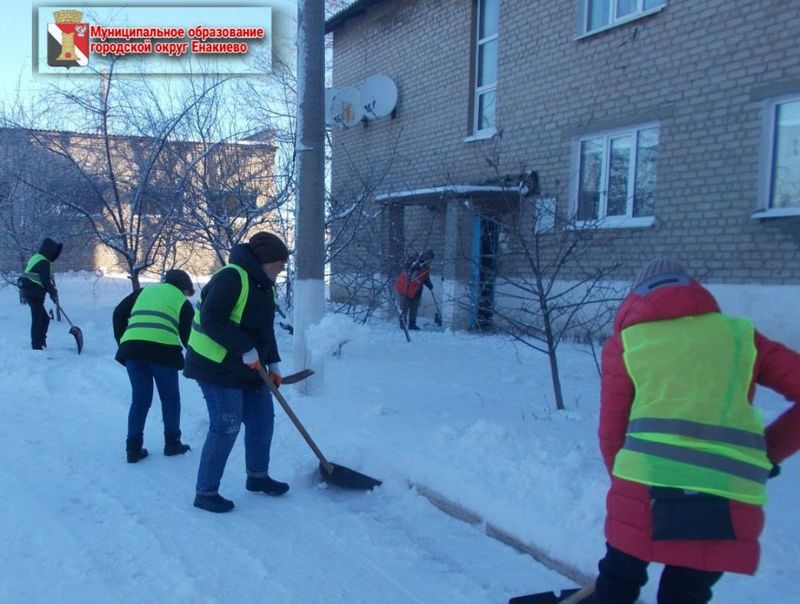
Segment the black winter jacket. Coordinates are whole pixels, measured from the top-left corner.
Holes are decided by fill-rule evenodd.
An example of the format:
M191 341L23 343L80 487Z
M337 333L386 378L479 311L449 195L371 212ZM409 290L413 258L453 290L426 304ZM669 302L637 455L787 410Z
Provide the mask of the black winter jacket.
M50 294L51 299L57 299L57 291L52 280L50 263L43 260L32 267L31 272L35 272L39 274L42 283L44 287L41 287L28 279L24 278L20 280L20 285L22 292L27 299L44 299L46 294ZM63 245L47 237L41 245L38 252L47 258L50 262L54 262L60 255Z
M241 281L238 271L231 269L219 271L201 291L201 303L198 310L198 318L205 333L229 351L221 363L216 363L196 353L190 347L187 351L184 375L188 378L234 388L258 389L263 383L258 373L244 364L241 356L252 348L256 348L263 365L280 362L273 325L275 312L274 284L267 276L248 244L239 244L233 248L229 261L240 266L246 271L249 281L249 294L238 326L229 319L241 291Z
M137 340L129 340L120 344L121 339L128 325L131 312L136 301L144 288L140 288L127 296L118 304L113 313L113 327L115 339L119 347L114 359L123 365L130 359L182 369L184 365L183 353L181 346L174 346L160 343ZM194 309L188 298L181 307L178 330L181 342L186 346L190 335L192 320L194 316Z

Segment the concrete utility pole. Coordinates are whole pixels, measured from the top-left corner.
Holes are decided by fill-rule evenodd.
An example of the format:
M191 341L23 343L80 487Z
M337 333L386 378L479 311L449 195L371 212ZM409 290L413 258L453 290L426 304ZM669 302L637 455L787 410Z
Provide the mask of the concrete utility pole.
M324 315L325 294L324 287L325 238L324 223L324 0L298 0L298 57L297 98L298 104L296 154L297 175L296 244L296 269L294 317L294 357L297 368L309 368L315 370L315 375L299 384L301 391L309 395L322 390L324 371L323 358L310 349L307 334L309 327L320 322Z

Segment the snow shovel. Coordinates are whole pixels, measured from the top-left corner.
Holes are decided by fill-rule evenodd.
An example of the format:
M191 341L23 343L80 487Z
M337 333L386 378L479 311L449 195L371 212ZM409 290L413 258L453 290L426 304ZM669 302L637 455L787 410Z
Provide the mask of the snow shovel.
M81 329L73 324L58 303L56 303L56 308L64 317L70 325L69 333L74 337L77 345L78 353L79 355L82 350L84 342L83 335Z
M259 365L257 369L260 376L303 437L318 459L320 472L323 481L343 488L357 490L370 490L383 483L378 480L343 466L329 462L313 440L278 389L269 377L263 366Z
M434 323L438 326L442 326L442 319L440 309L438 303L434 294L433 289L430 289L430 291L436 310L434 317Z
M593 581L580 589L572 589L562 590L559 595L555 592L545 592L515 597L509 600L509 604L578 604L594 593L595 589L595 582Z
M281 383L287 385L294 384L303 380L309 377L314 374L314 371L310 369L304 369L295 373L282 377Z

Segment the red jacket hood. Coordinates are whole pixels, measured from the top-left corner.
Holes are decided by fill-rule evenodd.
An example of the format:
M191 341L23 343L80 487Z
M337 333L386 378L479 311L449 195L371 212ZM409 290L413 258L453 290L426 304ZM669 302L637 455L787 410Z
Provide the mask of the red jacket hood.
M678 318L688 316L705 314L711 312L720 312L719 306L713 295L698 282L693 279L687 284L665 285L652 290L645 297L633 292L626 297L615 316L614 325L614 333L619 334L623 329L639 323Z

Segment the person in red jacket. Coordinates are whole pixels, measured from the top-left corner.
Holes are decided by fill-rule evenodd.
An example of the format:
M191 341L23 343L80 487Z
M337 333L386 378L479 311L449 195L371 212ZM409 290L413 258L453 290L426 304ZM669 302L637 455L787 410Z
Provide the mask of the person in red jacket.
M603 348L599 434L601 452L611 480L605 525L607 553L600 563L595 593L583 602L619 604L634 603L647 579L648 562L664 563L658 591L658 604L700 604L712 600L712 587L726 571L754 575L759 561L759 536L764 524L765 482L780 471L778 464L800 449L800 354L756 332L750 320L723 315L713 295L673 260L661 257L644 266L615 316L614 333ZM766 428L752 404L756 383L783 394L793 405Z
M426 286L429 290L433 291L433 284L430 279L430 265L434 257L434 252L430 249L410 259L405 268L398 276L395 283L395 289L397 293L400 307L400 317L401 327L406 327L410 330L419 330L416 321L422 293L422 285Z

